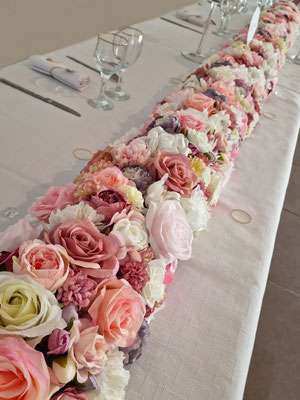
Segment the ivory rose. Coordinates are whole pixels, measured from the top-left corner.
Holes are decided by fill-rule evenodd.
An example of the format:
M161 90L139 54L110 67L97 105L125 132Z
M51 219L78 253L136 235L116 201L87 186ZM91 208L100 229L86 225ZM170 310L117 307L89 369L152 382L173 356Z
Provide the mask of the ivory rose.
M177 192L182 196L186 197L190 197L192 189L197 185L198 179L197 175L193 171L188 157L182 154L173 154L163 151L154 159L154 165L158 178L160 179L166 174L168 174L168 178L165 184L171 190Z
M77 369L77 378L78 382L83 383L88 379L89 374L95 375L99 373L103 367L106 359L105 350L105 342L104 337L97 333L98 326L93 325L87 318L73 321L73 325L70 331L70 349L69 353L76 365Z
M146 217L146 226L150 234L150 244L157 258L163 258L167 263L171 263L174 259L187 260L191 257L191 248L193 237L193 233L188 223L184 212L178 201L174 200L167 200L157 204L151 201Z
M131 345L135 340L138 331L143 321L145 313L145 305L141 296L136 292L132 288L128 282L122 279L113 278L103 281L98 285L94 299L89 308L88 312L94 325L98 325L98 332L104 336L105 340L112 348L116 346L127 347Z
M47 400L50 386L50 379L46 363L42 353L32 349L21 337L4 336L0 336L0 400Z
M26 275L18 276L9 272L0 272L0 335L6 334L23 336L30 338L49 335L55 328L63 329L66 325L62 318L62 312L54 295L42 286L34 282Z
M44 197L37 201L33 203L29 210L29 213L40 220L48 223L49 217L52 211L64 208L68 204L74 204L76 201L74 195L74 191L77 185L70 183L66 185L61 187L54 186L50 187Z
M70 258L70 262L87 274L92 277L104 279L115 275L119 267L118 261L115 255L118 251L118 242L112 237L107 236L99 232L95 225L90 220L84 219L80 220L74 219L70 219L58 226L55 226L49 233L45 233L45 238L47 242L60 245L65 248Z
M48 290L54 292L63 285L68 276L69 270L69 258L65 249L59 245L55 245L47 244L39 240L32 241L27 241L20 246L19 253L19 259L14 256L13 271L16 274L27 274L34 280L42 285Z

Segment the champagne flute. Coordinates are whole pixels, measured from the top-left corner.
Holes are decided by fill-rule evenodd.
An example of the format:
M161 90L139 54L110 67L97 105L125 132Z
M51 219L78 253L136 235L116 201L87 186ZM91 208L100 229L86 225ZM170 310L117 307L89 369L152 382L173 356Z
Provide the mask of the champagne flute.
M88 104L93 107L99 110L109 110L114 106L104 97L105 87L106 83L114 73L118 72L122 67L125 60L128 43L127 39L118 34L108 32L98 33L97 44L94 53L94 60L101 77L101 89L98 97L93 99L93 98L88 99Z
M221 0L220 6L221 18L220 26L219 26L218 30L213 32L214 35L221 36L221 37L226 35L225 30L227 23L227 19L230 12L231 6L231 0Z
M143 33L136 28L126 26L119 28L118 34L124 37L128 40L128 44L125 61L122 66L118 75L119 79L117 84L115 88L107 89L105 93L112 99L121 101L129 99L129 94L122 89L123 73L127 68L135 63L139 57L141 53L143 45Z

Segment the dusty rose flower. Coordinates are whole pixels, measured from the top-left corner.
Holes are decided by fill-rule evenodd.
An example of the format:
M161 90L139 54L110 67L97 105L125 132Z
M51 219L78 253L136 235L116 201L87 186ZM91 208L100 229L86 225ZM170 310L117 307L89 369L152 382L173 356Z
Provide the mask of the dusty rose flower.
M160 179L166 174L168 174L168 178L165 184L167 185L170 190L180 193L180 195L186 197L190 197L192 189L194 188L198 181L198 177L193 171L188 157L182 154L176 154L170 153L163 151L154 159L154 167L155 167L158 179Z
M93 301L88 310L92 323L98 325L98 332L104 336L106 342L113 348L116 346L128 347L135 341L137 333L144 319L145 309L145 305L143 299L137 292L133 290L129 283L123 279L119 280L115 278L103 281L99 284Z
M188 108L190 107L195 109L201 111L207 110L209 116L211 115L214 109L214 105L215 101L201 93L197 94L195 94L191 95L188 99L184 101L184 108Z
M138 138L133 140L128 144L126 145L123 143L113 148L111 151L114 163L121 168L126 167L130 165L135 165L146 166L150 158L151 154L150 150L147 147L145 143L142 139Z
M68 204L73 204L77 202L74 196L74 191L77 185L70 183L61 187L53 186L49 188L47 192L43 198L33 203L28 212L33 216L44 222L48 223L50 214L54 210L58 209L62 209Z
M100 372L104 364L106 358L105 351L105 342L104 337L97 333L98 327L94 325L87 319L81 319L73 321L73 325L70 331L70 348L69 353L71 358L75 362L77 369L77 378L78 382L83 383L88 379L88 375L90 374L94 375Z
M132 261L133 262L128 261L122 266L120 268L118 272L118 277L122 278L129 282L133 289L137 291L141 291L150 278L147 272L147 269L148 263L147 263L143 261L142 262Z
M63 286L58 289L57 299L62 302L64 307L73 304L79 308L86 307L89 305L92 294L97 284L94 280L88 278L82 271L75 273L70 269L70 278L65 282Z
M86 394L82 393L79 394L74 387L69 387L65 389L64 390L64 391L58 394L57 394L53 397L51 397L51 400L88 400L88 398Z
M39 240L37 240L24 242L19 249L19 259L14 256L13 272L17 274L27 274L34 280L44 286L48 290L54 292L63 285L68 276L69 270L69 258L67 252L62 246L58 245L47 244Z
M48 341L48 346L49 352L48 350L47 354L54 354L56 355L65 353L69 348L70 342L70 336L68 331L60 329L55 329L50 335Z
M119 267L118 261L115 255L118 251L118 242L112 237L107 236L99 232L95 225L90 220L84 219L80 220L70 219L55 227L48 233L45 233L45 240L54 244L59 244L66 249L70 259L70 262L78 268L83 270L87 275L102 279L110 277L115 275Z
M100 190L97 194L88 196L85 199L89 204L95 208L98 214L101 214L105 216L104 222L109 222L114 214L117 212L121 212L127 205L127 200L126 196L123 192L115 190L109 189L110 190L103 189L105 190Z

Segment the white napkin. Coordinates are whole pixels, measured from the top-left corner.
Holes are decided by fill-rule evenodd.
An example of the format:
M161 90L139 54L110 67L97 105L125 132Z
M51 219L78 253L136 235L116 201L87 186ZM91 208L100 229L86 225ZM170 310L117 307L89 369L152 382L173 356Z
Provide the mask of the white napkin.
M180 19L187 21L191 23L199 26L203 26L205 21L201 15L195 15L190 13L185 10L178 10L177 12L176 10L175 16Z
M35 55L36 56L31 56L28 60L31 68L37 71L45 74L50 75L61 82L73 88L81 91L87 88L89 84L89 76L65 65L54 59L47 57Z

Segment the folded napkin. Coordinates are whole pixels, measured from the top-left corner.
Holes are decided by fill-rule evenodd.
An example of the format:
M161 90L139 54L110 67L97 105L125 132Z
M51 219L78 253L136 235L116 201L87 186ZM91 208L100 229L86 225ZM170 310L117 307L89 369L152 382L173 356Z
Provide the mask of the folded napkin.
M205 21L201 15L198 15L189 13L185 10L178 10L177 12L176 10L175 16L180 19L187 21L191 23L199 26L203 26L205 22Z
M59 81L73 88L81 91L87 88L89 84L89 76L65 65L60 63L60 62L48 57L40 56L34 55L36 56L31 56L28 60L31 68L37 71L45 74L50 75Z

